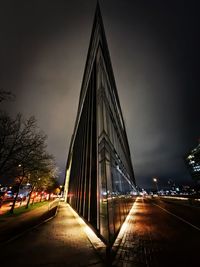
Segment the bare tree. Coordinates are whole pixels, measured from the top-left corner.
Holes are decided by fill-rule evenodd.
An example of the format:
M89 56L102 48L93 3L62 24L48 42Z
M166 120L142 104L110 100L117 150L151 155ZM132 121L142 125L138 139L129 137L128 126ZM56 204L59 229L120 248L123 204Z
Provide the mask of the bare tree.
M53 170L53 156L48 154L46 151L46 141L47 137L37 126L36 120L33 116L26 120L19 114L13 119L7 114L1 111L0 116L0 176L6 178L11 177L16 179L17 183L17 190L16 195L10 211L12 214L18 197L20 186L25 182L31 177L33 180L40 176L44 179L45 176L50 177ZM34 185L35 181L31 184ZM46 177L46 182L48 180Z
M15 99L15 97L12 93L8 91L4 91L3 89L0 89L0 102L7 101L7 100L11 100Z
M1 176L8 172L12 169L11 166L18 166L16 157L18 153L22 148L20 142L21 139L23 139L22 135L24 135L22 128L22 115L18 114L15 119L10 118L10 116L6 113L1 111L0 116L0 174Z
M39 131L34 117L31 117L27 120L23 120L22 115L18 114L15 119L11 119L10 116L5 113L1 113L0 116L0 175L2 176L12 174L19 174L19 165L23 165L23 172L20 170L20 174L26 173L26 169L29 167L29 163L33 158L33 157L42 153L46 148L45 142L47 137L43 132Z

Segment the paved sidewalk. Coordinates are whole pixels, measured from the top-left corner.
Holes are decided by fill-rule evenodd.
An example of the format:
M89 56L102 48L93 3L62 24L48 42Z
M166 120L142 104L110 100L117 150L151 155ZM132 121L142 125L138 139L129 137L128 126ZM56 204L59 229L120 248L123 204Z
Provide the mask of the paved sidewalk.
M35 207L35 208L19 215L9 216L8 217L0 216L0 244L5 242L22 233L28 229L37 225L55 214L55 209L58 204L59 204L59 200L57 200L50 202L42 203L43 205L39 207Z
M124 231L121 237L121 241L116 248L116 256L113 263L113 266L118 267L175 267L179 266L184 267L195 267L199 266L199 243L200 237L199 222L199 208L190 207L178 205L166 202L159 198L146 198L138 197L134 204L124 225Z
M70 208L65 203L61 203L56 217L43 224L38 227L33 229L21 237L7 244L1 248L1 255L5 255L1 259L2 266L25 266L36 267L40 266L55 267L63 267L70 266L74 267L79 266L87 266L102 267L103 265L102 260L101 260L91 244L82 228L75 218Z
M153 252L160 250L159 246L156 242L152 242L152 238L151 234L153 230L151 226L148 225L148 221L150 215L148 211L145 207L142 197L138 197L135 202L126 220L125 224L126 224L125 230L123 233L121 242L116 249L117 251L113 264L113 266L118 267L148 267L150 266L159 267L152 257L153 257Z

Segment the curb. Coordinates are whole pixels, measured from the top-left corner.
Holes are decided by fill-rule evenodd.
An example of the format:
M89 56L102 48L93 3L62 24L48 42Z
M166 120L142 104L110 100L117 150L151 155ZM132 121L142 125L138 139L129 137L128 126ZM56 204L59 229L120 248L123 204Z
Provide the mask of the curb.
M55 217L57 216L58 211L60 203L60 201L56 207L56 210L54 215L47 219L41 222L40 223L33 226L18 234L5 241L0 244L0 246L3 246L10 243L11 242L19 238L27 233L32 230L35 229L45 223L46 223L51 220ZM49 212L52 209L48 209Z

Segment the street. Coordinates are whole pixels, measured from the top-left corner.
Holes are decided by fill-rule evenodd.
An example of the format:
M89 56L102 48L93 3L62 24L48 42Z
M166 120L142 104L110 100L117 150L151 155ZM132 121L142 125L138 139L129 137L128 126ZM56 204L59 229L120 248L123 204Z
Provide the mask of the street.
M191 206L186 204L184 206L181 201L177 203L173 201L162 198L152 198L148 197L144 198L137 198L137 200L132 211L131 217L115 260L115 266L124 266L123 264L127 263L127 266L152 266L190 266L192 267L199 266L199 254L200 228L200 208Z
M121 243L118 248L113 262L113 266L154 267L177 266L186 267L195 267L199 266L200 217L200 208L184 203L157 197L138 197L132 209L124 231ZM103 263L87 238L84 232L66 204L62 203L57 216L48 222L38 227L31 230L15 240L1 246L1 264L8 266L18 265L23 266L36 266L47 265L52 267L57 266L103 266Z

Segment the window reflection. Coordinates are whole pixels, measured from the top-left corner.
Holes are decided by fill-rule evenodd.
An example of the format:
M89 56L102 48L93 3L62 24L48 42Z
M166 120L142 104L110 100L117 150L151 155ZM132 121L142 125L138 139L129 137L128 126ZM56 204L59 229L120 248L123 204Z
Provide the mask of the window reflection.
M127 151L125 145L128 145L126 137L124 134L122 125L121 116L118 117L119 109L117 106L117 102L116 97L113 97L113 92L103 68L103 63L101 63L101 73L104 74L103 84L101 84L101 96L98 102L98 118L100 119L99 126L100 124L98 135L98 153L99 175L99 189L101 193L100 196L100 233L109 243L113 242L133 203L135 190L131 163L129 159L129 151ZM129 178L132 177L132 180Z

